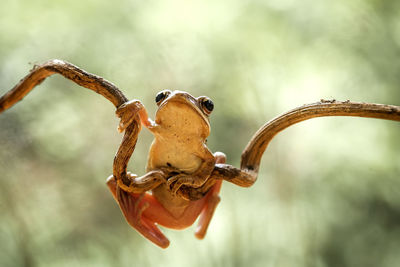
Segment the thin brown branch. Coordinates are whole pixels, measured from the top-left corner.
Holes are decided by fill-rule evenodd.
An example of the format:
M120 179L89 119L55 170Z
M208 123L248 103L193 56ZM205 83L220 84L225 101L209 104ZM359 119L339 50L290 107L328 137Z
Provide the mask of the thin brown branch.
M0 113L11 107L26 96L33 88L41 83L46 78L54 74L59 74L81 86L94 91L112 102L117 109L119 107L128 100L124 95L115 85L99 76L89 73L70 63L60 60L55 59L36 66L12 89L0 98ZM126 179L127 167L128 163L136 144L138 134L140 130L140 121L137 115L133 115L135 119L125 131L124 137L119 149L114 160L113 172L117 179ZM132 112L130 115L136 113Z
M328 116L349 116L384 119L396 121L400 121L400 106L365 103L358 103L347 101L343 102L335 101L322 101L316 103L305 105L294 109L275 118L268 122L257 131L246 147L242 154L241 163L241 169L246 170L253 171L257 173L259 168L260 162L263 154L268 145L275 135L292 125L312 118Z
M71 80L79 85L99 93L111 102L117 107L119 106L128 100L120 90L115 85L99 76L89 73L70 63L60 60L55 59L36 66L31 70L29 74L22 79L16 86L0 98L0 113L11 107L19 101L26 95L36 86L49 76L57 73Z
M131 181L127 178L127 166L135 148L139 133L141 129L140 124L136 122L140 119L137 118L134 123L130 124L125 130L124 136L119 148L114 159L113 168L113 174L117 179L121 179L125 185L129 185ZM134 115L137 116L139 115Z

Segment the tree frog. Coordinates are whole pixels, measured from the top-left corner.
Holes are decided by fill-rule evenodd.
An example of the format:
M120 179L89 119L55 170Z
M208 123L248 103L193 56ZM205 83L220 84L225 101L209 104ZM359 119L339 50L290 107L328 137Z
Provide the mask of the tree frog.
M220 152L213 153L206 147L206 139L210 133L209 115L213 111L214 103L207 97L203 96L195 98L187 92L165 90L158 93L155 100L158 106L154 122L149 118L143 105L137 100L130 101L122 106L116 111L122 120L128 121L132 118L124 118L124 109L136 110L139 115L140 121L155 137L149 152L147 164L147 173L141 177L128 173L130 185L122 184L114 175L108 178L107 184L123 213L128 223L144 236L162 248L168 247L169 241L156 225L174 229L182 229L190 226L200 216L195 236L200 239L204 237L214 211L220 200L219 193L221 186L222 180L209 180L210 175L216 163L225 163L226 156ZM192 187L204 193L198 200L193 200L183 193Z

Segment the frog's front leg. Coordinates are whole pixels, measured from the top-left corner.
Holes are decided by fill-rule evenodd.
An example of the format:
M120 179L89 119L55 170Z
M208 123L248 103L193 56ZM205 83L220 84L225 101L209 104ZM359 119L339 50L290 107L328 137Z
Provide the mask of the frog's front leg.
M138 100L131 100L120 105L117 109L116 114L120 119L120 123L118 129L120 132L125 131L125 133L121 144L114 159L113 170L113 174L116 179L119 186L125 191L135 193L142 193L152 189L164 182L166 182L166 174L160 170L154 170L139 178L135 175L131 175L127 170L127 166L130 158L135 148L139 132L140 132L142 124L147 127L152 127L155 123L150 119L148 117L147 112L142 103Z

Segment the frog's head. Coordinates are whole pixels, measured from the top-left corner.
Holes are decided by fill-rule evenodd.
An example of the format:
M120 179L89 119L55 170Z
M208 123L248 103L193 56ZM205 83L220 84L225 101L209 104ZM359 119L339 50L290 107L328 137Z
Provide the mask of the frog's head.
M157 94L156 101L158 108L155 119L156 124L160 126L165 132L179 137L188 136L197 136L204 139L209 135L210 131L209 116L214 107L213 102L207 96L201 96L196 98L186 92L180 91L163 90Z

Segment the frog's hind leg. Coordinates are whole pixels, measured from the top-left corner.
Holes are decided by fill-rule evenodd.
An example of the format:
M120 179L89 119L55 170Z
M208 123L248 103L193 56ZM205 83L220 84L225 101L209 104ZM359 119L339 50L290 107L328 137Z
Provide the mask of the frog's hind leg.
M163 248L167 248L170 242L160 230L157 226L155 222L144 216L143 212L151 206L153 196L147 193L135 194L126 192L119 187L116 182L114 178L112 178L107 180L107 184L118 204L126 219L129 224L145 237L157 245Z
M218 180L210 190L205 197L206 197L206 204L200 215L198 226L195 232L195 236L200 239L203 239L207 231L209 225L214 213L217 206L220 201L219 193L222 185L222 180ZM216 163L226 163L226 157L224 153L220 152L215 152L214 156L216 160Z
M215 210L217 206L220 201L219 192L221 187L222 181L223 180L218 180L206 196L207 200L206 199L206 204L200 215L198 225L195 232L195 236L199 239L203 239L206 233L211 220L213 216Z
M128 223L133 227L140 233L145 237L154 243L163 248L169 247L169 241L156 225L155 223L143 216L143 213L150 205L145 199L146 196L152 196L147 193L138 194L134 194L134 195L124 191L117 186L117 198L121 209Z

